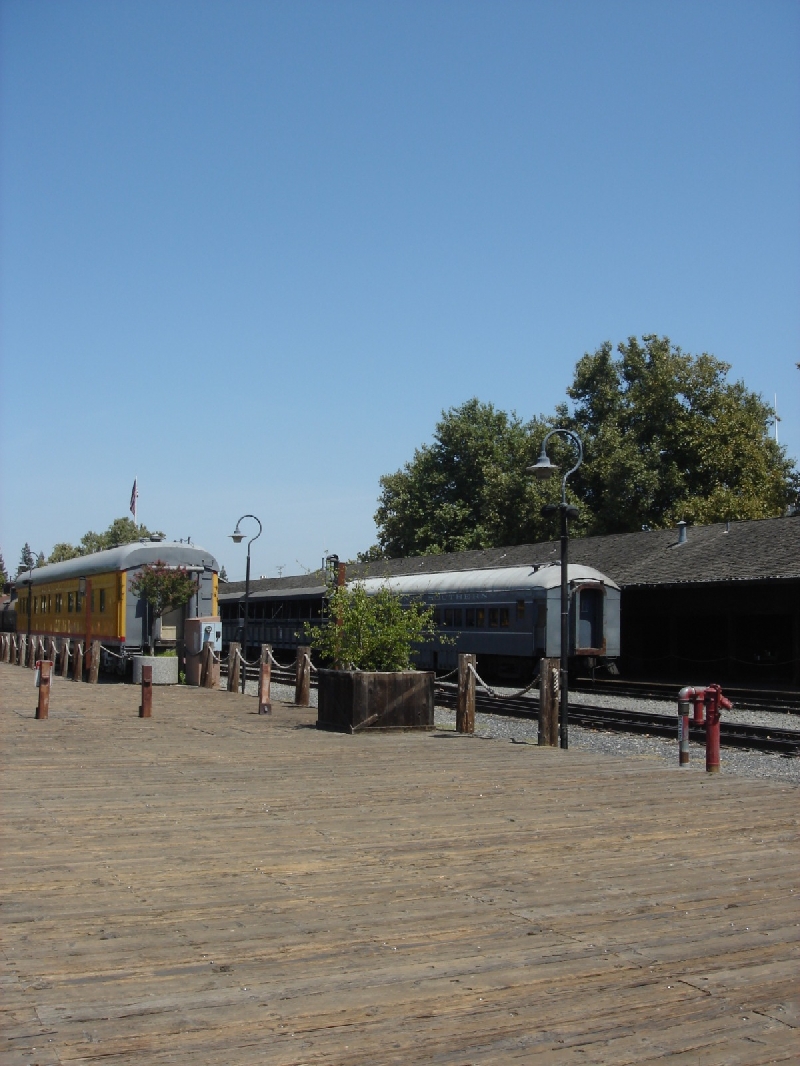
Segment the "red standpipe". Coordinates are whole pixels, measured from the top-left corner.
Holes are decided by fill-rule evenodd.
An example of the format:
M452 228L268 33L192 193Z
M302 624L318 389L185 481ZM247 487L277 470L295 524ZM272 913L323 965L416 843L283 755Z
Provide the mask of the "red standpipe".
M705 688L704 699L706 710L706 772L720 772L720 731L721 709L731 709L732 703L723 695L720 685L710 685Z
M678 728L679 750L679 765L687 765L690 760L689 733L689 717L696 691L693 687L686 687L680 690L678 697Z

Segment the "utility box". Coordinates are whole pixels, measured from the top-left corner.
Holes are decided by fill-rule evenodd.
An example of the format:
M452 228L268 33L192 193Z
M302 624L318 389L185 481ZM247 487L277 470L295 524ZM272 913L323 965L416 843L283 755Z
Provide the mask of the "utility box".
M184 644L186 659L185 673L187 685L199 686L201 677L203 647L206 642L210 642L215 655L219 657L222 646L222 628L220 616L207 617L186 618L184 625ZM218 662L215 669L218 670Z

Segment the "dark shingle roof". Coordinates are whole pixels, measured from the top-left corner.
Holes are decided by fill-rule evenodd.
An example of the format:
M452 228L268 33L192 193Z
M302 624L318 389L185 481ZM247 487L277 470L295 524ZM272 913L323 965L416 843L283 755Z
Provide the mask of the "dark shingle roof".
M673 529L570 539L570 561L593 567L612 578L623 588L647 585L702 584L736 581L800 579L800 518L778 518L687 527L687 541L679 545L677 531ZM533 544L348 565L347 578L394 576L554 562L560 558L560 543L556 540ZM318 572L300 577L251 581L251 591L289 591L296 588L311 591L312 586L323 589L322 573ZM244 582L221 585L220 594L244 592Z

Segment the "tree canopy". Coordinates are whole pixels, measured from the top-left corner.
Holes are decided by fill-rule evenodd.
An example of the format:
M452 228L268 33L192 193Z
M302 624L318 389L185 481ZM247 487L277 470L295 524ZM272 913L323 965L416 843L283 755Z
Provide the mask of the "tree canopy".
M64 542L56 543L48 559L48 563L54 563L131 543L152 534L144 525L138 525L128 517L116 518L104 533L86 532L77 546Z
M377 515L378 544L360 556L364 561L381 556L396 557L526 543L554 536L555 520L540 517L541 504L560 498L560 478L538 483L525 471L535 461L545 432L556 425L575 430L584 442L584 463L568 483L569 501L579 505L581 518L572 526L574 534L624 532L668 526L681 519L696 522L778 516L799 493L800 475L784 450L769 435L772 408L741 382L728 382L729 365L709 354L686 354L664 337L648 335L621 343L615 355L610 341L578 362L568 394L574 406L560 405L553 416L538 416L528 422L475 398L442 413L431 443L422 445L403 469L382 477ZM564 469L574 461L572 448L556 436L547 447L552 461Z
M396 473L383 476L376 520L379 541L377 553L374 548L362 555L366 562L380 554L390 557L458 551L522 542L544 536L546 527L539 513L542 504L557 497L559 487L535 481L525 473L526 467L535 461L539 446L549 424L540 418L525 424L514 412L508 414L474 398L441 414L432 443L416 450L413 460Z
M591 514L590 529L592 533L608 533L669 526L682 519L695 523L780 516L800 488L797 470L768 432L773 409L741 382L727 382L730 365L708 354L689 355L665 338L649 335L620 344L616 359L608 342L578 362L569 394L575 405L572 417L561 409L561 423L575 429L584 440L585 462L574 477L576 493Z

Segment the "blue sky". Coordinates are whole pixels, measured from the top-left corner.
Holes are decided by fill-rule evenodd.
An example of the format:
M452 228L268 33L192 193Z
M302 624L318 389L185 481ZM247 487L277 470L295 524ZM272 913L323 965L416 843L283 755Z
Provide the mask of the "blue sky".
M709 351L733 364L731 375L779 404L781 440L800 456L800 138L800 8L795 2L378 2L292 3L5 0L2 6L1 196L2 494L0 550L13 568L24 540L44 552L126 513L134 475L139 477L141 520L213 550L232 577L243 575L244 551L226 538L241 513L256 513L266 528L253 549L253 573L300 572L331 550L346 558L372 544L379 476L398 469L430 435L441 411L474 395L529 418L562 402L578 357L605 341L650 332L667 335L687 352Z

